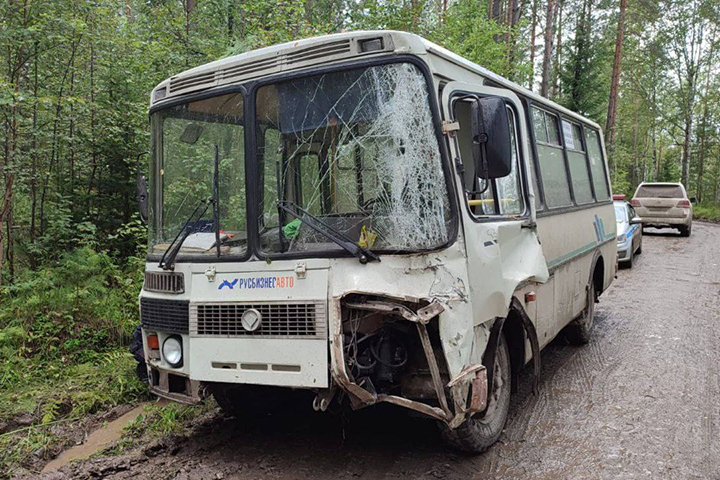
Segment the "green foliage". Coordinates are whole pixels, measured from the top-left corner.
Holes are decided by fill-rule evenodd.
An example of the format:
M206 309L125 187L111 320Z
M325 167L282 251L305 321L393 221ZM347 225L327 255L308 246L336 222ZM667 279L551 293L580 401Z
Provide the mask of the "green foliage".
M106 253L99 253L86 246L63 254L57 262L37 271L26 270L21 272L14 284L4 287L2 293L5 300L0 307L0 327L18 329L26 333L24 344L27 353L48 360L65 359L72 356L75 361L90 361L96 354L110 350L126 343L137 322L137 306L136 299L142 283L137 272L127 276Z
M508 68L505 53L505 45L494 40L507 32L507 29L499 25L494 21L487 18L487 2L480 0L458 0L449 7L442 24L438 26L436 30L430 33L430 38L452 51L474 62L500 74L504 74Z
M696 219L705 220L715 222L720 222L720 205L696 205L693 210L693 217Z
M560 88L561 94L560 103L572 110L580 113L602 124L606 97L605 79L603 75L603 66L607 64L608 56L605 51L603 39L597 34L597 30L593 31L593 0L582 0L577 2L575 16L576 27L573 32L574 36L573 41L565 45L564 61L559 72Z

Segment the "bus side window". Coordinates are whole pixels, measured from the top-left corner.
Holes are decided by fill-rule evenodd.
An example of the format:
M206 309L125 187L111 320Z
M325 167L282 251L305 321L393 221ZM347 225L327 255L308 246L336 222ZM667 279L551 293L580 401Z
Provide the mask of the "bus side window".
M472 213L477 216L498 215L514 215L523 213L522 191L518 163L518 157L515 115L512 109L508 108L511 137L513 146L511 150L512 158L512 169L510 174L503 178L487 181L477 177L475 173L475 166L472 160L472 149L470 107L469 102L460 100L454 104L454 115L460 126L457 136L457 140L463 169L462 179L466 197Z
M566 148L575 198L577 204L585 204L593 202L593 195L586 156L586 151L581 133L581 127L577 124L563 120L563 124L572 132L572 136L566 139Z
M554 115L532 106L532 117L538 155L538 162L542 180L545 202L548 207L563 207L572 205L567 170L564 159L562 147L560 143L558 118Z
M605 172L605 165L600 144L599 136L597 131L585 127L585 133L587 148L596 196L598 201L607 200L610 195Z

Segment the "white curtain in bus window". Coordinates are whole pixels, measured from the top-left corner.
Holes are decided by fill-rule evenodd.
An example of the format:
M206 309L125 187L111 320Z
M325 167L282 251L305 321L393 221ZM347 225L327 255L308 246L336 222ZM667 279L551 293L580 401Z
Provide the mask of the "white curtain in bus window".
M610 195L606 179L604 163L601 150L599 137L597 131L585 128L585 132L587 148L596 196L598 201L608 199Z
M569 130L573 140L572 144L568 144L567 153L575 199L578 204L583 204L592 202L593 198L586 157L581 136L580 126L569 122L563 121L563 130Z

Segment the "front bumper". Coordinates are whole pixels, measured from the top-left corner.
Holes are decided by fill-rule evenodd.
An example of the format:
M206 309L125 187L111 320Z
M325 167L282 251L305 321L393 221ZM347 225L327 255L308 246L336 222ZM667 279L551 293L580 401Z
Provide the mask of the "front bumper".
M187 375L174 371L162 368L158 362L148 363L148 377L149 389L151 393L160 397L179 403L189 405L194 405L199 403L204 399L205 395L200 382L196 380L191 380Z
M627 245L622 247L618 244L618 254L617 256L618 262L626 262L630 260L631 254L631 246Z

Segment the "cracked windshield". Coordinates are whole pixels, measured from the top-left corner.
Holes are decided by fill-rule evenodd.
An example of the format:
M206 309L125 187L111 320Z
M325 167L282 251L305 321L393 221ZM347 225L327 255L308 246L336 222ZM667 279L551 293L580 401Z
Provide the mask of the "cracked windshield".
M451 217L448 196L440 154L432 119L426 82L420 71L411 64L393 64L306 77L260 88L257 95L258 157L261 167L262 204L260 211L261 249L269 253L339 250L340 246L328 238L328 233L338 233L350 242L369 250L384 251L424 250L439 247L447 242Z
M219 158L217 190L218 217L220 234L220 255L238 255L246 252L247 244L245 202L243 99L239 92L187 103L154 113L152 117L153 141L153 167L151 177L157 196L151 203L150 236L150 253L163 254L177 235L187 235L179 254L189 255L216 254L216 238L213 211L215 160L216 152Z

